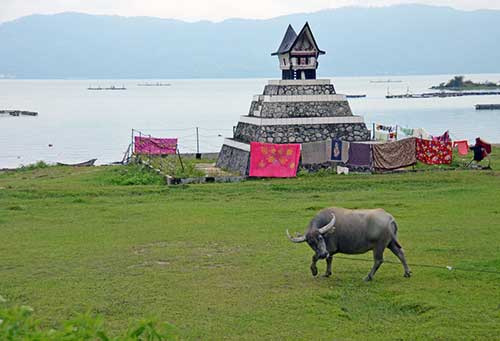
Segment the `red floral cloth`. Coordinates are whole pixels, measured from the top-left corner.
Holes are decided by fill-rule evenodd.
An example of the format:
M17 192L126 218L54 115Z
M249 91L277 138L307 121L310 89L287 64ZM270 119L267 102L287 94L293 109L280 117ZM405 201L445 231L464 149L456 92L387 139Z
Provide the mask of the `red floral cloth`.
M445 143L437 141L426 140L417 138L416 145L416 150L417 160L427 164L451 164L452 158L452 143L450 142Z
M300 144L272 144L255 142L251 142L250 149L250 168L249 175L253 177L278 177L283 178L296 176L300 155Z
M453 147L457 147L459 156L460 155L467 155L469 150L468 140L460 140L458 141L454 141L453 143Z
M162 155L175 154L177 149L177 145L178 141L177 138L156 138L141 136L134 136L134 150L136 154Z

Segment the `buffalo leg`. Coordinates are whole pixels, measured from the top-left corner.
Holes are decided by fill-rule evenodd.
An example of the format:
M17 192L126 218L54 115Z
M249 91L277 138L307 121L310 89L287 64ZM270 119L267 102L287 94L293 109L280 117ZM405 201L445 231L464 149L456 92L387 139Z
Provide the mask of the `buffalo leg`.
M376 272L383 262L383 254L385 247L376 246L373 251L374 263L374 264L371 270L365 279L365 281L371 281L373 278Z
M403 250L395 241L391 241L391 242L388 247L394 254L398 257L402 264L405 272L403 277L410 277L411 275L411 271L407 264Z
M313 276L316 276L318 274L318 270L316 264L319 258L316 257L316 253L312 258L312 262L310 268Z
M332 273L332 262L333 256L329 255L326 259L326 262L327 266L326 271L324 275L324 277L330 277Z

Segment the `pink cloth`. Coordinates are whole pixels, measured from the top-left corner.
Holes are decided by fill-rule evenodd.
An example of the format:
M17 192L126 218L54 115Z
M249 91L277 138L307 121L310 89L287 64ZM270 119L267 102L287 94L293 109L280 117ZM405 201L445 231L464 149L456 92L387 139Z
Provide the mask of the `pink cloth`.
M461 140L457 141L454 141L453 143L453 147L457 147L459 156L460 155L467 155L469 150L468 141L466 140Z
M250 168L249 175L253 177L277 177L281 178L294 177L296 176L300 155L300 144L272 144L255 142L251 142L250 149Z
M446 143L451 142L451 139L449 135L449 131L447 131L442 135L440 136L436 136L432 137L432 140L436 142Z
M139 154L162 155L175 154L177 149L177 138L156 138L141 136L134 136L134 153Z

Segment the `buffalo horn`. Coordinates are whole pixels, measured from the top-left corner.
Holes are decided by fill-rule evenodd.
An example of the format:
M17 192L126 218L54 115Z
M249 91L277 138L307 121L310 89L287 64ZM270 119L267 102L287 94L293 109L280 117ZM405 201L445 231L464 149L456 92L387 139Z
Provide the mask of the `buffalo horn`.
M286 231L288 237L292 242L296 243L300 243L305 241L306 240L305 236L293 237L289 234L288 229Z
M334 226L336 218L334 214L332 214L332 220L326 225L318 229L320 234L324 234L331 230L331 229L335 229L335 226Z

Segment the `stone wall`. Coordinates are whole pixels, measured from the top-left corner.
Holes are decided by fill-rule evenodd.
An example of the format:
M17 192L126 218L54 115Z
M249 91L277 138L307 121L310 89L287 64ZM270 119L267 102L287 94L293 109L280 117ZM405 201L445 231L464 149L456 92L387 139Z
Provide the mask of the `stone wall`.
M306 117L322 117L345 116L353 116L348 102L346 101L324 101L320 102L262 102L261 118L283 118Z
M260 101L252 101L250 107L248 115L251 116L255 115L254 114L254 111L258 110L259 105L262 105L262 102Z
M273 143L299 143L321 141L331 138L336 138L348 141L363 141L370 140L370 133L364 123L335 124L301 125L258 126L253 124L239 122L234 135L235 140L247 143L253 141Z
M266 85L264 89L264 95L327 95L336 94L333 84L320 84L322 85L315 84L307 85L301 84L299 85Z
M236 148L225 145L223 145L218 157L216 164L216 168L217 167L239 173L241 175L247 175L249 170L249 163L250 153Z

